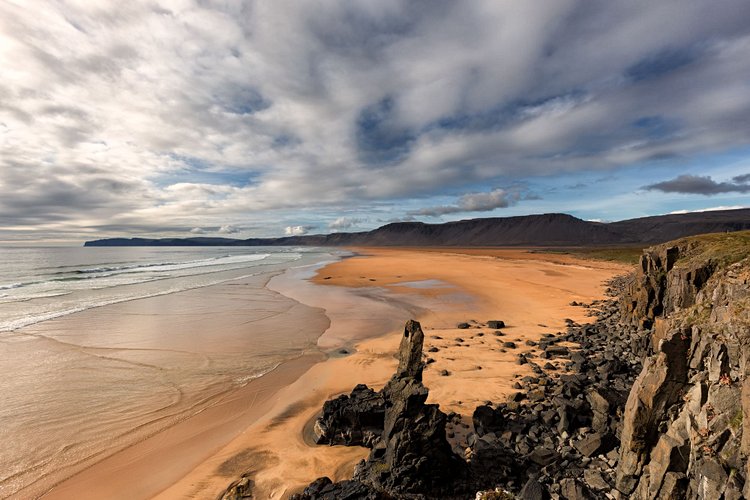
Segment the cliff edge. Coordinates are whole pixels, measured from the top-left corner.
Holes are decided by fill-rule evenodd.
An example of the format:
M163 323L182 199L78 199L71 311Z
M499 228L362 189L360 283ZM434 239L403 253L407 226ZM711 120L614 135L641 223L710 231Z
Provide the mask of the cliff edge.
M616 473L616 486L619 491L634 498L678 498L737 499L750 496L748 457L750 450L750 309L750 232L708 235L680 240L645 250L633 281L621 300L622 321L648 328L645 340L646 354L642 370L629 394L624 413L619 462Z

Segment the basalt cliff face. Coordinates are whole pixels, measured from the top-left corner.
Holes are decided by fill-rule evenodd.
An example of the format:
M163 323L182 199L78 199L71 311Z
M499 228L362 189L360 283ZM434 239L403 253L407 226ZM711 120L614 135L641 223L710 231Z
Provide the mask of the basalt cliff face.
M714 235L683 240L649 249L643 255L635 279L620 301L623 321L649 328L645 339L646 357L626 403L616 477L616 489L632 498L674 498L737 499L750 496L748 457L750 453L750 238L746 232L733 235Z

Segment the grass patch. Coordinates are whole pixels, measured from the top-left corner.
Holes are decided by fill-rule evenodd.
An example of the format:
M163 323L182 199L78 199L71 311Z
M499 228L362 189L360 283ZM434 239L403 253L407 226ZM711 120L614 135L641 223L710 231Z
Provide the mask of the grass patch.
M739 409L731 419L730 418L729 424L732 428L736 430L740 428L742 424L743 420L743 413L742 409Z
M687 266L696 263L711 261L720 269L750 257L750 231L739 231L728 233L714 233L684 238L664 244L664 246L680 246L682 250L676 263L676 267Z
M598 260L622 263L627 264L637 264L643 252L643 246L629 246L625 247L605 247L575 248L559 248L539 249L534 251L541 253L548 253L569 255L577 258Z

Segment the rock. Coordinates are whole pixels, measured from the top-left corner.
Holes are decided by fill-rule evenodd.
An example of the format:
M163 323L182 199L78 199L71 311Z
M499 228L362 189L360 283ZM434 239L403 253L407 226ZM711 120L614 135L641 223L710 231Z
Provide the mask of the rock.
M621 452L617 473L617 488L624 493L630 494L636 486L644 464L648 459L648 452L656 443L658 437L656 423L667 408L679 400L683 393L687 380L687 354L690 343L690 333L685 330L674 330L669 337L661 342L659 355L646 360L642 371L634 384L626 405L621 440Z
M396 379L413 378L417 381L421 382L423 369L422 356L424 337L421 326L417 321L409 320L405 326L399 348L398 355L399 363L397 371L392 380Z
M529 461L541 466L545 466L558 460L559 460L560 456L554 449L546 448L536 448L530 452L527 457Z
M334 483L327 477L323 477L316 480L304 489L303 493L291 496L289 500L338 500L342 499L375 500L385 500L389 498L378 491L372 489L360 482L351 480Z
M545 489L540 483L536 477L531 477L526 482L516 497L521 500L547 500L549 497Z
M574 448L580 452L584 457L591 457L602 452L606 452L605 448L607 447L607 438L599 433L591 433L573 444Z
M593 416L592 423L592 428L598 432L606 432L608 424L610 404L606 398L602 395L602 391L597 388L593 388L586 394L586 398L591 408Z
M548 355L557 356L561 356L563 357L568 356L570 351L567 347L555 345L548 345L544 350Z
M218 500L236 500L255 499L253 492L255 484L249 477L244 476L231 484L218 498Z
M535 389L528 392L528 399L531 401L541 401L545 399L546 395L544 389Z
M498 320L489 320L491 321L487 321L487 327L491 329L500 329L505 328L506 325L505 325L504 321Z
M409 321L406 326L399 350L399 366L396 373L381 391L382 397L386 400L385 421L381 440L371 452L369 458L356 467L354 479L392 496L411 494L438 494L444 491L448 483L465 469L463 461L454 454L446 438L445 428L447 417L437 406L425 404L428 392L422 383L422 368L421 357L423 335L419 322Z
M658 498L666 500L679 500L687 497L687 478L684 473L676 472L667 472L664 477Z
M697 494L699 498L714 499L721 498L728 479L728 475L722 466L713 458L707 457L703 457L696 467L697 476L696 480L697 486Z
M708 380L711 382L718 382L723 377L728 376L730 371L729 366L729 357L727 347L725 344L713 344L711 347L711 352L710 357L708 360Z
M516 342L509 341L507 341L502 343L502 346L506 348L514 349L517 347L515 343Z
M499 433L504 429L505 423L505 419L501 412L494 410L490 405L481 405L476 408L472 416L472 421L476 434L481 437L482 436L489 433Z
M591 489L600 491L609 490L610 486L606 481L603 476L601 472L596 470L590 469L585 469L584 472L584 481Z
M439 375L444 376L450 376L451 374L447 369L443 369L439 371Z
M360 384L355 387L349 396L342 395L335 399L327 401L324 405L322 415L316 421L313 429L317 444L323 444L355 446L355 445L372 447L381 436L384 425L385 401L382 396L366 386Z
M560 493L562 497L567 500L588 500L593 498L588 489L583 485L574 479L572 478L568 478L560 480Z
M456 328L461 329L466 329L470 328L470 324L465 322L461 322L456 325Z

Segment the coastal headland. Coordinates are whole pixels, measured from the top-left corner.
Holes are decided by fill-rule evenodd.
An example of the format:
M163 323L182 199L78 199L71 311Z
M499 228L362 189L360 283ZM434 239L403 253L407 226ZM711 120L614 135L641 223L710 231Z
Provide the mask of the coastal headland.
M588 310L571 303L585 303L604 298L605 281L630 269L629 265L513 249L406 249L356 248L357 255L319 269L309 282L283 275L273 279L270 287L309 306L324 308L332 324L318 341L319 349L328 356L324 362L306 364L304 359L290 365L283 364L273 372L249 384L233 403L217 411L223 421L241 413L244 427L221 443L205 440L204 425L210 418L189 419L165 434L159 434L110 457L55 487L46 498L63 498L74 492L78 498L213 498L241 475L252 481L256 498L285 498L324 474L335 480L350 478L356 463L367 456L366 448L322 447L312 444L312 425L324 401L339 394L348 393L357 382L379 389L390 377L397 363L395 358L403 322L410 317L420 320L425 332L425 350L432 360L424 372L424 383L430 389L429 402L463 416L468 427L473 409L486 401L500 401L512 393L515 379L532 371L516 362L519 354L528 350L527 341L537 341L544 335L564 329L567 320L586 322ZM500 336L492 329L477 327L489 320L503 320L506 326ZM128 477L148 477L137 486Z

